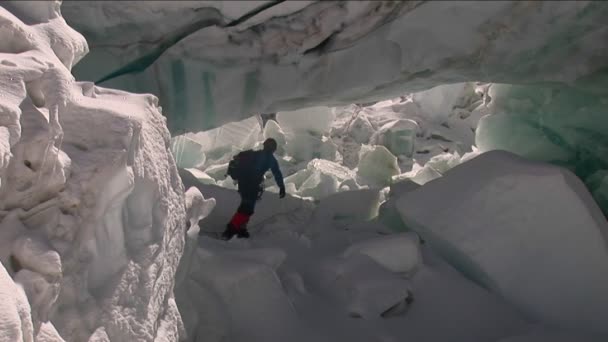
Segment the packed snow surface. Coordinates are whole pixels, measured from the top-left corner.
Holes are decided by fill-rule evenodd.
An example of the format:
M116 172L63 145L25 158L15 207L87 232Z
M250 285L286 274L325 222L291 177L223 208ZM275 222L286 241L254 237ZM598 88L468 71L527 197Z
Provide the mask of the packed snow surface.
M584 331L608 332L608 296L608 225L600 210L580 180L567 170L547 164L532 162L503 151L496 151L483 154L450 170L441 178L400 196L397 207L407 227L416 231L457 268L479 284L502 296L529 317L544 324Z

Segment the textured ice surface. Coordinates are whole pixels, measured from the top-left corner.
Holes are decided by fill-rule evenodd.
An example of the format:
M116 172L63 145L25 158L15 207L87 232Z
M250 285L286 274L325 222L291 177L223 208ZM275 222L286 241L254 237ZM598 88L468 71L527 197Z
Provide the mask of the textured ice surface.
M472 279L504 297L530 317L543 323L585 331L606 331L606 311L608 307L608 296L604 290L608 284L608 255L607 240L608 226L601 212L580 180L567 170L546 164L528 161L507 152L493 151L481 155L449 171L446 175L400 197L397 206L406 225L418 232L438 250L450 262Z
M514 1L486 2L379 2L375 1L339 2L287 2L276 4L247 20L228 26L238 16L253 12L261 4L231 5L215 5L208 2L177 4L163 1L147 7L140 3L102 2L93 3L66 1L63 6L67 20L91 41L92 53L78 65L77 75L88 80L98 80L120 70L127 74L107 81L107 85L159 95L169 115L169 125L172 131L208 129L258 113L267 113L321 105L343 105L386 99L444 84L471 81L512 83L533 82L585 82L585 77L599 73L605 68L608 45L604 43L606 4L599 2L543 2L533 3ZM446 98L440 101L425 102L424 108L437 110L452 102ZM444 91L437 88L437 96Z
M184 242L185 213L183 188L170 151L170 135L155 97L96 87L92 83L76 83L69 70L89 50L84 38L65 24L59 10L59 1L43 2L3 2L0 8L0 75L2 86L0 90L0 169L3 181L0 185L0 215L3 247L0 256L3 265L10 265L10 273L23 287L31 306L32 335L41 341L87 341L94 332L101 331L111 340L176 340L181 320L172 299L175 272Z
M578 87L556 85L543 87L515 85L493 84L488 91L493 101L488 103L488 109L492 115L488 115L480 121L476 136L476 143L482 152L495 149L504 149L532 159L549 162L567 167L587 183L592 193L608 216L608 204L602 194L601 183L592 180L593 173L608 169L608 139L605 132L608 127L603 115L608 109L607 96L605 84L606 78L605 73L600 73L594 77L587 79Z

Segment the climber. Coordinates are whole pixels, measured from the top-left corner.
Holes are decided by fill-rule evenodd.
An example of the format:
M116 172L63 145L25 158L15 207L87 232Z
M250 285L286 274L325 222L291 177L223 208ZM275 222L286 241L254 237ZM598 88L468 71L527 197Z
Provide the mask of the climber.
M284 199L285 195L285 188L282 175L278 163L273 154L277 148L277 143L273 138L269 138L264 141L262 150L255 151L251 150L241 152L234 159L239 161L233 167L233 162L230 163L228 173L232 178L238 181L238 189L241 199L240 205L228 225L221 237L227 240L231 238L235 235L240 238L249 238L249 233L246 227L247 223L254 212L255 205L263 190L262 183L265 173L270 169L280 190L279 197Z

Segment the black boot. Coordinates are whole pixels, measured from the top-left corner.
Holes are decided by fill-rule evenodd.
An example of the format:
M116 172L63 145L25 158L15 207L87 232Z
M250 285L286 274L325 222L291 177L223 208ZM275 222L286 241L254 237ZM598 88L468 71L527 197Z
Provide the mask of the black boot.
M240 229L236 232L238 238L249 238L250 236L248 230L244 227Z
M227 224L226 230L222 233L222 239L226 240L230 240L237 232L235 228L231 224Z

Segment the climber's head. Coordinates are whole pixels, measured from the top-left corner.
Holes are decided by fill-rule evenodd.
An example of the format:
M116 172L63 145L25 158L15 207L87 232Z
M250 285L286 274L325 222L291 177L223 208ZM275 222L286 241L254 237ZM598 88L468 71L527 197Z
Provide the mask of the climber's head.
M277 144L276 140L272 138L269 138L265 140L263 144L263 150L270 153L274 153L275 152L277 148Z

